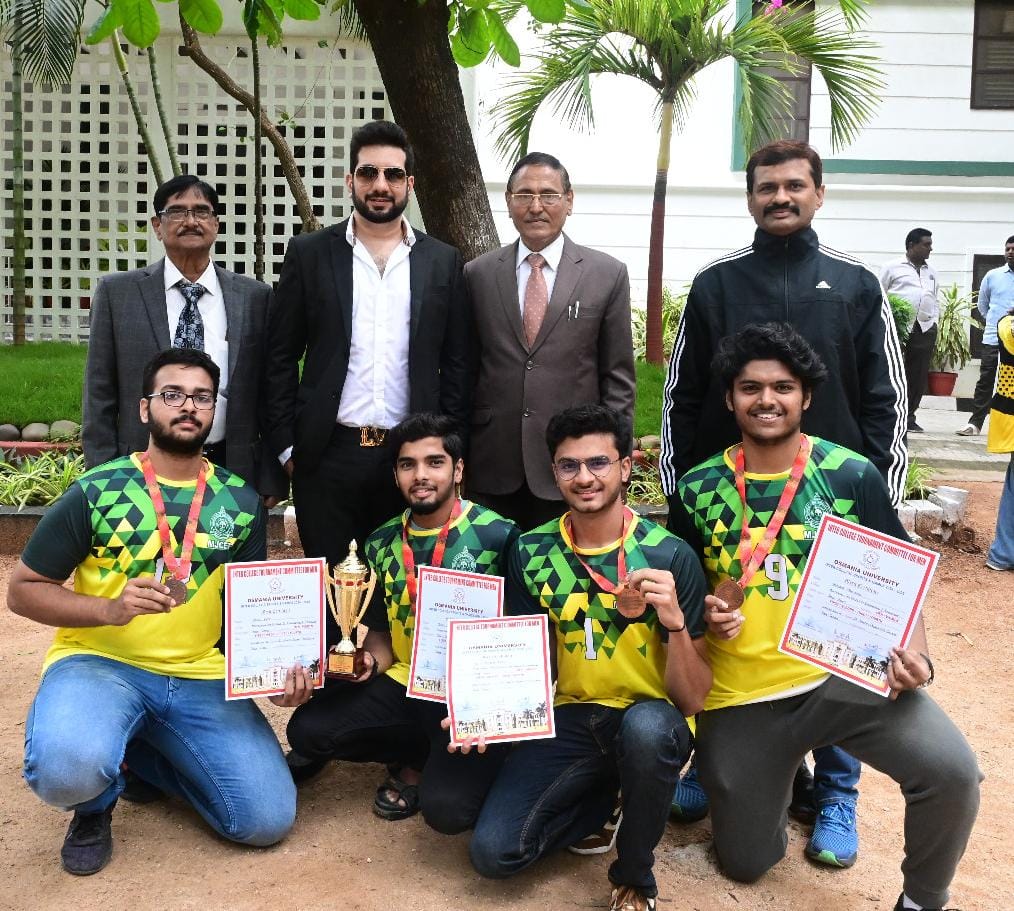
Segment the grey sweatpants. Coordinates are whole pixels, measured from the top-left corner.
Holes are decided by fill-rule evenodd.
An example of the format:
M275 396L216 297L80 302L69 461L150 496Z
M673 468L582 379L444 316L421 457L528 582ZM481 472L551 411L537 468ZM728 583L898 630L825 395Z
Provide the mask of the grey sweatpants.
M709 796L715 849L723 871L731 878L751 883L784 857L787 841L785 827L793 777L802 757L813 748L835 744L899 783L906 802L904 826L905 856L902 866L905 893L925 907L942 907L977 814L982 776L971 748L948 716L923 690L905 692L894 702L832 676L814 691L790 698L708 711L699 716L696 743L700 781Z

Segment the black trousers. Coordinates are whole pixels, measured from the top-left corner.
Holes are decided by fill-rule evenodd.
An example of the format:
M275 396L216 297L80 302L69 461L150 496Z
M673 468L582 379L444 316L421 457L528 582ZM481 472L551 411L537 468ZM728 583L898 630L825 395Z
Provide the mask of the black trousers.
M439 725L447 713L445 704L406 698L405 687L385 674L365 683L330 683L291 715L286 733L291 747L305 758L404 764L423 773L419 789L420 808L428 825L445 834L455 834L472 828L487 794L508 752L505 744L490 745L482 755L475 750L466 755L446 751L450 736Z
M913 326L911 334L905 346L904 357L908 397L908 420L914 421L917 410L926 391L929 366L938 331L936 323L924 332L917 321Z
M344 559L348 553L350 541L355 540L362 559L365 540L369 534L404 508L403 500L395 484L393 472L393 455L389 446L361 447L359 430L337 425L318 465L309 470L300 467L298 449L294 454L293 499L302 546L306 557L325 557L330 567ZM339 639L337 625L328 612L327 621L327 642L334 645Z
M999 346L983 344L981 348L981 355L980 372L973 395L973 412L968 420L980 430L988 416L996 382L999 350Z

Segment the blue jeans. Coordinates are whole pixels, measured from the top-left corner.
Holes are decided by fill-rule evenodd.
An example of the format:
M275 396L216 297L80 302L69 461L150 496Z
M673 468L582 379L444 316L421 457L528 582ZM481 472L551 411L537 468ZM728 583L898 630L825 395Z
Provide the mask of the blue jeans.
M95 655L73 655L54 663L44 675L26 721L24 776L31 789L47 804L92 814L110 806L124 789L122 762L149 784L188 801L216 832L234 841L265 847L285 837L295 819L295 788L275 734L255 704L249 700L226 702L222 680L192 680L160 675Z
M847 802L855 806L858 798L857 784L861 773L861 763L839 747L835 746L825 746L813 750L814 762L814 803L818 809L825 804Z
M1006 473L1004 487L1002 492L998 511L995 535L988 554L988 559L990 563L1003 569L1014 569L1014 454L1013 452Z
M684 718L672 704L661 699L632 704L625 710L590 703L562 705L555 710L557 736L553 739L525 741L508 756L484 804L475 827L470 849L473 866L484 876L500 878L519 872L547 853L567 846L600 829L614 806L618 786L621 790L624 818L617 837L617 858L607 873L612 884L633 886L651 897L658 893L653 872L654 850L664 832L672 790L690 749L690 733Z

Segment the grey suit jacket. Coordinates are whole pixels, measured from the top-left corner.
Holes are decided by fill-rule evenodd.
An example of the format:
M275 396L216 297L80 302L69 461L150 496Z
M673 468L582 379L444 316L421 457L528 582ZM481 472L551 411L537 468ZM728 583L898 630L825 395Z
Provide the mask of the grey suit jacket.
M139 416L143 368L155 354L171 346L164 283L164 259L141 269L104 276L99 282L92 297L89 344L84 384L82 441L88 468L148 446L148 431ZM226 467L254 485L263 494L284 495L288 484L276 460L264 458L259 432L261 388L267 312L272 291L267 285L215 266L226 309L229 351Z
M518 489L525 480L534 494L543 499L559 499L545 440L545 431L551 415L571 405L603 403L634 420L635 374L631 334L628 273L624 264L606 254L574 244L567 236L547 313L534 344L529 348L523 331L516 274L517 242L481 256L465 265L465 279L472 301L478 341L479 370L472 415L467 481L470 490L492 494L508 494Z

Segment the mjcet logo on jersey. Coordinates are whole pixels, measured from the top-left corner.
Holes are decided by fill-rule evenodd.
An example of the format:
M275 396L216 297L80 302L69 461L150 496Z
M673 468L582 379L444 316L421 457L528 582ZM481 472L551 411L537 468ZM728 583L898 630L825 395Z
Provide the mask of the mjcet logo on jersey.
M450 568L453 570L465 572L475 572L477 566L475 558L466 547L460 551L452 560Z
M235 522L222 506L213 516L210 522L208 546L213 549L228 549L231 545L231 540L234 536L235 528Z
M806 528L805 539L813 539L816 535L817 529L824 515L832 512L831 506L821 494L815 493L803 509L803 521Z

